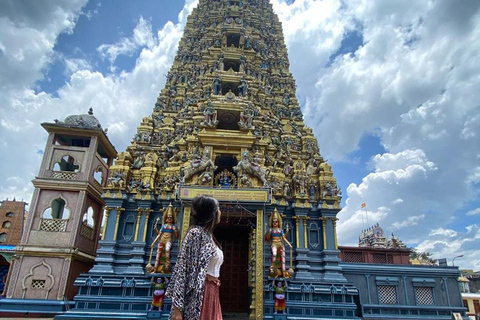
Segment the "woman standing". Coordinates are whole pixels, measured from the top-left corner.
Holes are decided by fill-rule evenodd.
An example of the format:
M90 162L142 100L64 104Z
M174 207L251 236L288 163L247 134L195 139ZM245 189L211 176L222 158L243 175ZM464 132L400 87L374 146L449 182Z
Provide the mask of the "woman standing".
M213 234L214 227L220 222L221 214L218 201L210 196L197 196L192 201L192 215L193 221L192 226L185 236L166 295L172 299L172 309L169 320L222 320L221 308L219 298L219 273L223 258L223 252Z

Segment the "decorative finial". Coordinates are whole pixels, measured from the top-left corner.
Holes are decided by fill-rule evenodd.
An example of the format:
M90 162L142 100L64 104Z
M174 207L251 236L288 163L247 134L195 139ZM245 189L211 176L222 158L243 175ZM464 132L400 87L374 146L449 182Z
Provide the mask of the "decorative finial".
M93 108L89 108L88 114L91 115L93 115Z

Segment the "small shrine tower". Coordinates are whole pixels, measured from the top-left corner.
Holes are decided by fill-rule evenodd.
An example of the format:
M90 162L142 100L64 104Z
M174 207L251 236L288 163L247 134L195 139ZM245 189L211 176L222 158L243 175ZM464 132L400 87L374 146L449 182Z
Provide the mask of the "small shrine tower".
M21 243L16 249L16 256L13 262L9 279L7 297L12 300L23 299L24 303L17 301L14 305L30 304L31 299L46 299L54 309L63 306L63 300L72 300L76 292L73 282L80 274L89 270L93 265L100 233L104 203L101 197L103 187L106 186L109 168L117 153L90 108L88 114L68 116L63 123L57 120L53 123L43 123L42 126L49 134L39 174L33 181L35 188Z

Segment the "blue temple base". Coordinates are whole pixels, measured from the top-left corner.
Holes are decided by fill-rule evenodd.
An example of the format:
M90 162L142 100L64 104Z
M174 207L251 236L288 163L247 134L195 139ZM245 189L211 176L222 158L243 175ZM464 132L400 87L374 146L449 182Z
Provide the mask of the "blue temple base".
M63 313L70 308L74 307L74 302L69 301L53 300L27 299L0 299L0 311L1 309L0 317L4 317L1 315L8 313L22 315L43 315L47 314L54 315Z

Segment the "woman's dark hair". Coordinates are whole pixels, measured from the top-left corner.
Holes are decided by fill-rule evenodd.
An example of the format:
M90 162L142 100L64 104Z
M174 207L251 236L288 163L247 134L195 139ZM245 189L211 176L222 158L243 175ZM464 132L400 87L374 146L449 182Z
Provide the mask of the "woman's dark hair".
M196 196L192 201L192 219L193 217L192 226L199 226L203 228L212 235L212 238L219 248L221 246L216 239L213 232L218 220L218 215L219 205L218 201L214 198L206 195Z

